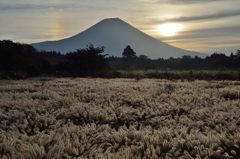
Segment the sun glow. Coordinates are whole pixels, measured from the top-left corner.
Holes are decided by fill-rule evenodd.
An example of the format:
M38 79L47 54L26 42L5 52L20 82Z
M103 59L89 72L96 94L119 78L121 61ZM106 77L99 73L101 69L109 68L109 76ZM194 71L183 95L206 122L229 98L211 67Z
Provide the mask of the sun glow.
M169 37L177 35L178 32L182 31L184 27L183 26L182 24L176 23L164 23L166 24L159 25L157 28L157 33L158 31L161 35Z
M57 39L61 38L64 32L64 30L61 17L56 17L56 18L54 22L52 33L53 35L53 39Z

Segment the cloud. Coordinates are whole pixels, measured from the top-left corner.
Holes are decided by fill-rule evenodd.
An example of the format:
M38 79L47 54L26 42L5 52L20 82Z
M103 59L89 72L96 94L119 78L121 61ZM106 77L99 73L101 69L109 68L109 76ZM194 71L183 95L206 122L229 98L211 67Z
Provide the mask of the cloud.
M40 9L44 8L46 9L53 8L57 8L61 7L60 8L64 7L63 5L50 3L48 4L31 3L13 4L5 3L7 4L1 4L0 6L0 10L3 11L16 10L20 10L35 9ZM69 6L64 6L67 7Z
M22 10L26 10L45 9L84 9L84 10L88 9L92 9L96 11L98 10L117 9L124 9L129 8L129 6L132 8L131 6L136 6L136 1L130 0L129 2L126 0L122 0L122 2L115 1L111 0L100 0L102 1L96 0L89 1L81 0L67 0L69 1L63 0L51 0L47 2L48 1L28 0L23 0L20 2L11 2L11 0L8 1L0 1L0 11Z
M222 27L216 28L204 29L193 31L187 31L183 32L183 36L188 37L193 37L191 38L198 37L215 37L217 39L223 37L232 37L232 36L240 34L239 29L240 31L240 26L230 26L228 27Z
M0 2L0 11L4 11L19 10L28 10L45 9L67 9L71 8L84 9L106 9L110 7L103 5L99 5L95 3L82 2L80 1L78 2L74 0L71 0L67 2L60 1L56 2L57 1L51 1L47 3L45 2L40 3L35 1L27 3L27 1L20 3L6 3Z
M182 22L189 21L196 21L203 20L216 19L229 17L238 16L240 15L240 10L234 10L236 11L232 11L226 12L218 13L207 15L196 16L188 17L184 17L169 19L171 21L184 21Z
M228 11L217 13L207 15L191 16L186 16L174 18L164 19L155 19L151 18L146 21L145 24L156 24L168 22L182 22L199 21L203 21L215 19L226 18L231 17L240 16L240 10L236 10L232 11Z
M211 2L215 2L226 1L224 0L168 0L169 2L182 3L204 3L209 2L207 3Z
M225 0L141 0L146 3L157 4L167 3L168 4L174 4L172 3L177 4L187 4L202 3L210 3L214 2L227 1Z

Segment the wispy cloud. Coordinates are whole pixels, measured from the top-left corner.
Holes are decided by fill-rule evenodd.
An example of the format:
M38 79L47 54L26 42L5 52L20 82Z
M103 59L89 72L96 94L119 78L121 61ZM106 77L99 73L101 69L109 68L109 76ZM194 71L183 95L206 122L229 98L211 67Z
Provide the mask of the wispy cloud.
M78 9L93 9L97 10L108 9L113 9L113 8L117 9L121 9L128 8L128 6L122 6L120 2L105 0L100 1L98 0L93 0L90 2L83 0L70 0L66 1L64 0L60 0L42 1L33 0L31 1L27 0L23 0L19 3L20 2L11 2L12 0L8 1L0 1L0 11L22 10L26 10L45 9L67 9L71 8ZM130 3L129 1L129 5L133 4L134 3L135 5L135 2ZM128 0L124 0L122 1L126 1Z
M86 4L80 4L82 5L74 4L58 4L52 3L44 4L46 3L39 4L29 3L31 4L26 4L22 3L24 4L6 4L0 5L0 10L3 11L21 10L28 10L45 9L67 9L71 8L84 9L102 9L94 5Z
M177 4L187 4L202 3L211 3L216 2L225 1L227 0L141 0L146 3L159 4L167 3L174 4L172 3Z
M234 17L235 16L240 16L240 10L235 10L233 11L228 11L217 13L205 15L189 16L178 17L176 18L162 19L150 18L146 20L146 24L156 24L168 22L181 22L198 21L204 21L213 19L214 20L222 18Z

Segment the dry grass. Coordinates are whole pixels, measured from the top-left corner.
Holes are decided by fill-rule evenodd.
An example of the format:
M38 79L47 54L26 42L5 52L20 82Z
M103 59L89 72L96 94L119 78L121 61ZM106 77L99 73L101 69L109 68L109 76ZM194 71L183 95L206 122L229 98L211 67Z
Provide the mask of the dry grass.
M222 81L194 81L190 82L146 79L141 80L129 79L116 79L112 80L102 79L36 79L21 81L0 81L0 158L89 158L164 158L168 159L209 158L217 159L228 158L240 158L240 97L239 93L240 87L240 82Z

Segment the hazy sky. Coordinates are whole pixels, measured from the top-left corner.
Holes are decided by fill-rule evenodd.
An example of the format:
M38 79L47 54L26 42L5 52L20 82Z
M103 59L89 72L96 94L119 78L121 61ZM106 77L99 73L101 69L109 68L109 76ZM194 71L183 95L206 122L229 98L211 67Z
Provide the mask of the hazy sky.
M0 39L8 39L16 41L29 43L50 40L55 40L68 37L78 33L84 30L99 21L106 18L118 17L133 25L142 31L158 39L166 42L178 47L191 50L210 53L216 51L230 52L240 48L240 0L4 0L0 0ZM174 36L169 37L161 34L158 30L159 26L166 23L175 23L183 26L181 30Z

